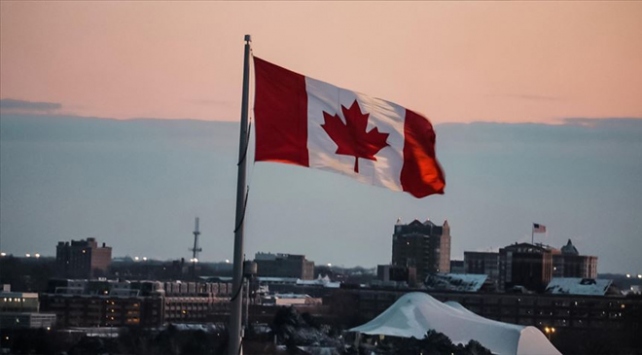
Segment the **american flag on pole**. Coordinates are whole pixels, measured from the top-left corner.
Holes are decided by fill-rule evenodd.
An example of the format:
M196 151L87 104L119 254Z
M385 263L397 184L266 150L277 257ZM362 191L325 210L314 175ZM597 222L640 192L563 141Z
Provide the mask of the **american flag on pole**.
M541 224L533 223L533 233L546 233L546 226Z

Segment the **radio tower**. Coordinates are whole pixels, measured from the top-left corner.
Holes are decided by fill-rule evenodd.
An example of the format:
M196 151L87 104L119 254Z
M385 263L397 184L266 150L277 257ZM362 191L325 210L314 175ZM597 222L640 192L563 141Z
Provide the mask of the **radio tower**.
M195 222L195 229L193 233L194 235L194 241L193 248L190 248L189 251L192 251L192 260L191 258L192 266L192 276L196 278L196 263L198 263L198 253L202 251L202 250L203 249L198 246L198 238L200 234L199 227L199 219L200 218L196 217Z

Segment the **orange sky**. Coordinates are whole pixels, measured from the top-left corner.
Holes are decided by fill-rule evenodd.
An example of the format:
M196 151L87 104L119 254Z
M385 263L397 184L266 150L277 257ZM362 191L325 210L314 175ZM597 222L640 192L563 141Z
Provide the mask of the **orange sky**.
M298 72L343 87L393 101L429 116L435 123L481 121L520 122L555 122L566 117L642 117L642 2L199 2L1 2L0 98L63 104L55 113L118 118L190 118L208 120L239 120L240 106L243 34L252 34L254 54Z

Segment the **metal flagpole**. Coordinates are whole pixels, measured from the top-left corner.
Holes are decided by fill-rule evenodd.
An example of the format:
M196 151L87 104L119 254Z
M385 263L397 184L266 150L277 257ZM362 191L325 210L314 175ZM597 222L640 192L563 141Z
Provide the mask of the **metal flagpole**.
M532 229L531 236L531 244L534 245L534 226L535 225L531 224L531 231Z
M245 45L243 75L243 82L241 116L240 131L237 187L234 252L233 269L233 292L231 301L230 324L229 331L228 354L233 355L242 354L242 346L241 342L242 336L241 330L242 308L243 264L243 230L246 199L246 154L248 135L248 107L249 85L250 49L251 37L249 34L244 36Z

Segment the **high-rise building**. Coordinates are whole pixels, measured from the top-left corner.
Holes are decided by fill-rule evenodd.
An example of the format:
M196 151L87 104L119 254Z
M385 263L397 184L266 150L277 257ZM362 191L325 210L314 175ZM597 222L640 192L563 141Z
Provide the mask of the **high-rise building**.
M597 278L597 256L593 256L581 255L569 239L566 245L562 247L560 253L553 253L553 277L568 277L591 278Z
M280 253L276 254L259 252L255 254L255 261L257 265L257 275L264 277L283 277L298 278L304 280L312 280L314 277L314 262L306 259L304 255L284 254Z
M520 286L532 291L542 292L551 279L553 270L552 252L549 248L539 245L535 245L527 243L520 243L504 247L499 249L499 259L500 273L499 288L509 290L514 287Z
M432 273L446 273L450 272L450 251L451 239L449 223L445 220L442 226L437 225L429 220L422 222L415 220L408 224L402 224L399 220L394 229L392 251L392 265L401 266L416 267L417 279L423 282L428 275Z
M56 260L57 270L60 277L71 278L86 278L88 279L105 275L111 262L112 252L112 248L102 243L102 247L99 247L95 238L87 238L87 240L83 240L67 242L59 242L56 249Z

